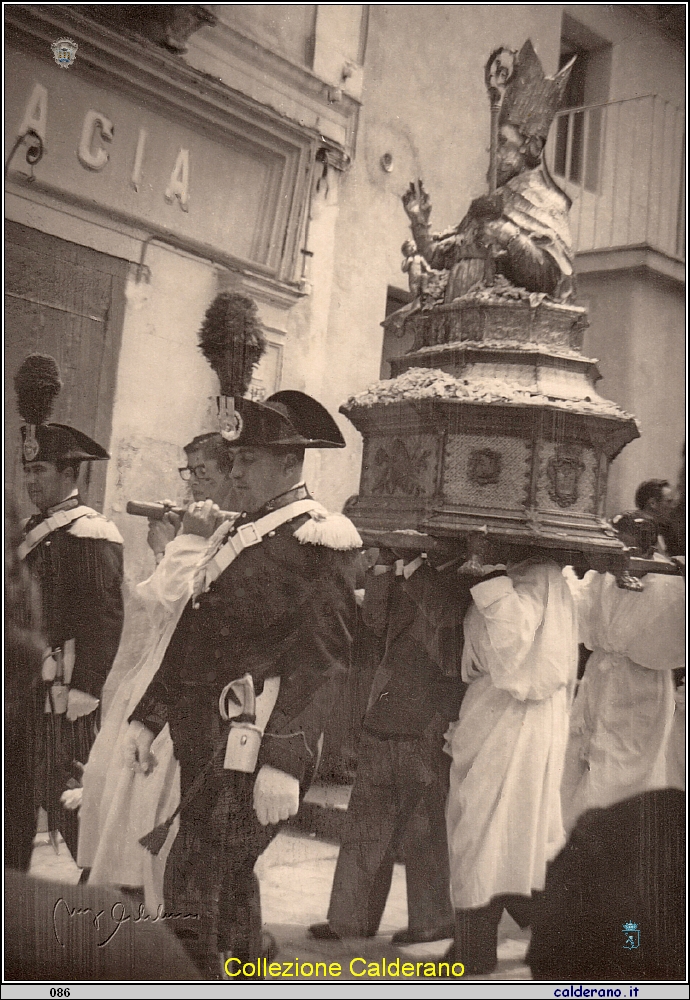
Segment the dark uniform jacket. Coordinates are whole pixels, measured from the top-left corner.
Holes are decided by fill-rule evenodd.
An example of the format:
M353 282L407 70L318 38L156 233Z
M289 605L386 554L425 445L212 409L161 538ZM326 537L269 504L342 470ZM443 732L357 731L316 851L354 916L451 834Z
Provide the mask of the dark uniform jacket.
M407 579L401 575L395 576L394 568L369 580L363 609L365 621L376 633L385 635L385 653L374 678L364 725L367 731L384 738L414 738L420 736L436 716L448 723L457 718L462 694L466 687L460 679L460 664L462 652L462 622L471 600L468 584L454 572L439 572L425 562Z
M40 588L43 617L43 631L48 645L62 648L67 640L75 639L75 661L70 686L100 699L103 686L118 649L124 618L122 587L123 575L123 541L114 524L90 507L90 512L64 527L54 530L27 555L26 564ZM49 514L39 514L29 519L25 527L25 535L44 520ZM67 511L83 502L76 496L57 506Z
M280 526L258 544L243 551L197 600L190 600L181 617L159 670L131 717L158 733L168 721L176 754L185 770L198 771L213 755L225 735L218 704L221 690L231 681L250 673L258 696L266 678L279 675L281 682L278 698L263 739L257 769L267 763L308 783L317 761L318 742L350 666L351 641L356 613L354 551L361 543L353 525L341 515L330 515L320 522L305 513ZM275 499L250 517L244 514L235 525L257 520L272 510L308 496L303 487Z
M121 586L123 577L123 541L114 524L90 507L74 521L52 531L27 554L25 562L40 591L43 623L43 637L49 648L64 650L69 640L74 642L74 664L69 682L71 687L100 699L104 682L116 656L123 625L124 612ZM34 806L42 805L47 811L50 831L60 830L72 854L76 857L78 834L78 815L62 808L60 798L63 791L79 778L79 767L85 764L96 736L98 713L92 712L71 722L63 714L43 711L45 706L55 703L48 692L52 685L48 678L41 684L40 675L35 682L33 767ZM45 513L30 518L24 528L27 534L58 510L69 511L83 504L76 494Z

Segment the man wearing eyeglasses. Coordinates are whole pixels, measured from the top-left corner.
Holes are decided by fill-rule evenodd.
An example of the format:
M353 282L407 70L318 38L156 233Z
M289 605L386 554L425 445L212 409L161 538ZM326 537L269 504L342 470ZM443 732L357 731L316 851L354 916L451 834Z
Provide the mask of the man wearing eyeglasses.
M188 463L179 469L180 476L189 486L194 502L211 500L222 510L238 510L238 502L234 496L232 474L234 451L223 439L218 432L199 435L183 448ZM162 520L149 520L148 543L159 563L167 545L181 529L181 517L170 511Z
M83 781L79 827L78 860L80 867L90 870L89 882L95 885L120 884L144 888L147 910L154 915L163 901L161 893L165 854L155 859L139 846L138 838L147 832L151 823L149 817L167 816L177 805L179 797L175 790L178 780L168 730L160 734L155 746L156 778L146 784L136 781L124 764L120 748L130 699L143 677L152 676L159 665L163 650L158 646L170 623L182 611L196 566L203 554L208 539L195 534L180 533L182 517L171 511L161 520L149 520L148 543L156 557L157 568L151 576L137 586L137 594L150 616L150 643L145 654L124 677L112 697L107 717L91 751ZM179 469L180 476L189 486L194 501L201 506L209 500L223 510L234 509L232 474L234 450L217 432L199 435L183 448L188 463Z
M195 502L184 516L183 532L214 538L196 570L190 599L182 612L158 670L129 717L126 756L134 773L156 780L154 741L168 725L180 771L180 827L167 859L163 896L169 923L207 978L238 977L235 963L255 962L266 950L261 937L260 893L253 866L285 821L295 814L316 770L325 728L348 672L355 619L355 555L362 542L353 524L342 514L330 514L310 496L302 476L305 448L343 448L346 443L334 419L316 400L299 391L283 390L261 403L237 396L223 398L223 436L237 450L232 473L242 514L225 530L211 501ZM154 853L166 838L174 813L139 842Z

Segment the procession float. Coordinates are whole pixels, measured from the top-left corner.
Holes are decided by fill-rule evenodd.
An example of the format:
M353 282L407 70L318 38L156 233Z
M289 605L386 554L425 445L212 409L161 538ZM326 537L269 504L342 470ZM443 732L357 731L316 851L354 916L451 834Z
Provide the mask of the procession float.
M643 570L604 518L610 463L640 433L635 418L597 392L598 362L581 353L588 312L574 302L572 245L568 223L569 199L553 180L542 157L549 129L560 104L573 62L548 79L529 40L518 53L504 48L492 52L485 70L491 115L489 193L474 200L460 225L437 235L430 230L431 200L421 180L410 184L402 200L414 237L403 245L403 270L408 274L413 301L387 318L382 326L414 340L410 351L391 360L391 377L346 400L341 410L364 437L360 491L345 509L368 545L420 552L443 546L461 562L461 572L477 572L489 548L503 560L527 546L562 563L614 572L622 586L641 589L636 575Z

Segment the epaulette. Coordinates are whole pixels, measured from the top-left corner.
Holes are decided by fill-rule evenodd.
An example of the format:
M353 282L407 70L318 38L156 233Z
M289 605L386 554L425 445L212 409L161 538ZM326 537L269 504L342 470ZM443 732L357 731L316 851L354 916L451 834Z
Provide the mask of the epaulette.
M123 545L123 539L115 524L97 511L93 510L77 519L68 527L68 533L75 537L105 540Z
M301 544L321 545L335 550L344 551L352 550L361 548L363 544L358 532L353 523L345 515L337 513L332 514L319 505L310 511L308 520L295 531L294 535Z

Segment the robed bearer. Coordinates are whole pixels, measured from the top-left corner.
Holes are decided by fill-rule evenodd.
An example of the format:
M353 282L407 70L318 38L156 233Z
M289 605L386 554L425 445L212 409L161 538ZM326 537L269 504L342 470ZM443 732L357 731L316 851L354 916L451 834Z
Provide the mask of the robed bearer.
M563 810L566 827L570 831L581 814L594 807L604 808L644 792L676 785L676 769L669 760L676 709L673 671L685 667L685 580L680 576L651 573L644 575L642 592L620 589L613 574L589 571L582 581L569 577L578 610L579 639L591 652L574 704L563 787ZM621 540L641 557L666 562L670 561L656 552L658 523L639 510L615 516L612 523Z
M452 761L447 816L452 896L457 915L454 953L468 974L489 974L497 965L497 929L504 907L524 926L530 922L529 901L533 892L544 889L547 866L566 841L561 814L560 788L568 733L569 710L577 674L577 627L574 603L560 567L542 556L527 558L503 566L490 557L487 550L484 579L471 588L473 604L465 616L462 679L469 684L457 721L448 732Z

